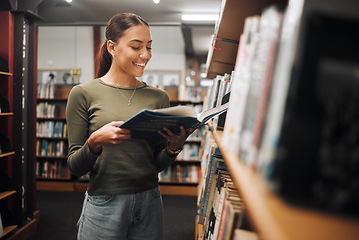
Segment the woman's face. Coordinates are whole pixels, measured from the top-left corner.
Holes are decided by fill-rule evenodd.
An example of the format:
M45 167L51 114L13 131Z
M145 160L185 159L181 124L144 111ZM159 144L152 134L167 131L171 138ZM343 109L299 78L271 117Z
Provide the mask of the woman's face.
M113 58L112 65L130 77L140 77L143 75L145 67L148 62L152 56L151 49L152 42L151 38L150 29L148 26L140 24L135 26L131 27L125 31L123 36L114 43L112 41L108 41L108 51L112 54Z

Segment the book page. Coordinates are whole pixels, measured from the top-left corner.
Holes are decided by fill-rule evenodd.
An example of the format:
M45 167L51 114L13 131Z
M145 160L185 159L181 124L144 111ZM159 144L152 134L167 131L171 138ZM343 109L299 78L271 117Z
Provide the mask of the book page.
M186 106L177 106L173 107L165 108L161 109L153 110L153 112L165 113L170 114L180 115L185 116L197 118L197 114L194 110L193 108Z

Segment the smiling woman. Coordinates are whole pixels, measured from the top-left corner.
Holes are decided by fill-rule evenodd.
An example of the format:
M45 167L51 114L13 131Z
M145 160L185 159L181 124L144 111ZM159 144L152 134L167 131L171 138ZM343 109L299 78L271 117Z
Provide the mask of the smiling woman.
M153 144L148 141L131 138L131 130L119 128L122 123L143 109L156 109L169 107L169 98L166 92L157 88L150 86L138 79L144 74L144 70L152 55L152 41L149 25L140 17L132 13L122 13L112 17L107 25L105 34L106 38L96 59L99 61L96 79L76 86L71 90L68 100L66 111L68 129L69 149L68 166L72 174L80 177L90 172L90 178L78 226L78 239L147 239L159 240L163 239L163 215L161 194L158 187L158 173L172 164L179 151L192 131L185 132L183 126L178 136L166 128L159 132L166 140L158 144Z

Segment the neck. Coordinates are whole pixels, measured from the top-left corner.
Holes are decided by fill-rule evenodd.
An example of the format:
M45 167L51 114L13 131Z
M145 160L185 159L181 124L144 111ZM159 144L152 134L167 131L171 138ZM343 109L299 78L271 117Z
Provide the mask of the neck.
M115 85L119 87L125 87L129 88L138 86L141 84L139 80L133 76L121 76L122 74L119 75L115 74L111 74L111 72L109 72L102 77L101 76L101 80L106 83L109 84Z

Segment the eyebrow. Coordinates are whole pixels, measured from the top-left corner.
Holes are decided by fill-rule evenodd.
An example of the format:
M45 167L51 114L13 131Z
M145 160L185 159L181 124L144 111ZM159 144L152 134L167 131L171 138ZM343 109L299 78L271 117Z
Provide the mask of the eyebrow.
M143 43L143 41L135 39L130 41L131 42L136 42ZM146 43L152 43L152 40L151 40Z

